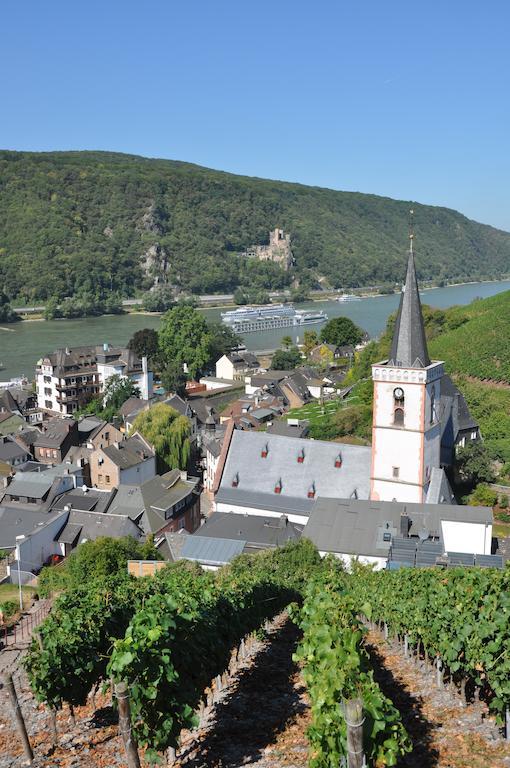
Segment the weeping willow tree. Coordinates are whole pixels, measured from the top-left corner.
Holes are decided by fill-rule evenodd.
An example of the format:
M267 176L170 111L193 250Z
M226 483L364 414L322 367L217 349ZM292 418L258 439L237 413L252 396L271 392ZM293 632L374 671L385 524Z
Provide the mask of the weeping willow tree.
M132 427L131 434L138 431L153 445L157 457L160 471L176 468L185 469L189 461L191 452L190 433L191 429L189 420L184 416L180 415L175 409L163 403L159 403L148 410L140 413L136 418Z

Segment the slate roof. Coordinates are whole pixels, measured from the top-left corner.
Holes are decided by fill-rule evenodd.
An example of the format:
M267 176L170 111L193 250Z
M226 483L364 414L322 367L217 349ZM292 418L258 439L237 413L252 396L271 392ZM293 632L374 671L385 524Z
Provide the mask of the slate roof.
M308 538L316 545L319 551L379 557L386 557L389 550L389 542L384 542L381 535L385 529L386 523L390 523L390 531L395 535L400 535L401 516L406 513L410 518L409 536L417 536L424 528L432 535L442 538L441 525L442 520L491 524L493 519L492 510L485 507L469 507L457 505L397 502L380 502L368 500L351 500L324 497L317 500L303 532L303 537Z
M52 448L59 449L76 423L74 419L70 418L54 418L46 422L44 431L38 434L34 443L36 447Z
M7 490L8 494L12 496L29 497L38 499L42 499L51 488L55 476L46 470L41 472L28 472L16 473Z
M405 286L401 295L395 326L388 365L407 367L425 368L431 363L428 353L417 281L413 251L410 249Z
M14 440L7 436L0 436L0 460L9 462L9 461L21 458L27 455L29 452L26 448L22 447Z
M117 444L113 444L102 449L103 453L118 467L122 470L135 466L150 458L155 456L154 452L147 442L139 435L136 433L128 439Z
M305 420L299 420L297 424L289 424L288 420L284 419L280 419L273 421L272 425L268 426L267 433L301 438L305 437L309 431L309 423Z
M72 525L81 527L78 544L86 540L94 540L101 536L105 536L115 538L120 538L126 536L131 536L137 540L142 539L143 533L139 527L128 517L92 511L71 510L67 519L66 527Z
M85 491L81 488L75 488L60 495L52 505L51 510L63 510L67 506L74 510L92 511L99 512L106 512L115 496L115 491L103 491L93 488L88 489Z
M109 514L126 515L135 521L142 515L144 508L144 504L140 485L123 485L121 484L117 490L117 492L108 509Z
M149 403L137 397L130 397L122 405L119 410L119 415L124 418L131 416L140 412L146 409Z
M187 480L182 480L179 469L173 469L163 475L157 475L142 484L141 489L145 512L144 517L148 525L149 530L154 533L158 532L171 518L166 518L164 514L180 501L190 496L197 487L199 482L198 478L191 478Z
M452 491L445 472L444 469L437 467L433 467L431 473L431 478L426 497L426 503L439 504L456 504L455 498Z
M233 558L242 553L245 545L245 541L236 541L229 539L188 536L183 543L181 551L180 558L198 562L204 565L215 566L221 566L231 561Z
M181 558L181 553L184 543L190 534L184 531L182 531L175 533L165 533L163 537L156 546L165 559L171 562L175 562Z
M368 499L371 456L371 447L358 446L283 436L267 433L235 430L232 435L216 498L216 502L288 513L294 511L307 515L312 508L315 500L307 497L313 483L316 497L323 495L348 498L356 491L359 498ZM336 469L335 460L340 453L342 457L342 466ZM303 463L297 463L298 455L303 450L305 455ZM281 493L274 493L275 485L281 480ZM238 475L238 487L232 487L232 481ZM264 459L261 454L267 445L267 455Z
M279 518L219 512L214 512L204 523L201 527L194 532L193 537L210 537L224 539L229 539L245 542L244 552L254 551L281 546L289 541L299 539L303 530L303 525L292 523L283 515Z
M50 515L46 512L35 511L26 507L12 506L8 504L0 504L0 549L8 549L16 547L16 536L21 535L27 536L42 527L42 526L58 517L58 514Z

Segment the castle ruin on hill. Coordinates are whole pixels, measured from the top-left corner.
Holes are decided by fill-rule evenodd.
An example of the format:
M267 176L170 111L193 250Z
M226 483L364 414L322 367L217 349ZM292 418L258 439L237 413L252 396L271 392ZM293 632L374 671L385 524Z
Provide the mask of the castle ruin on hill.
M261 261L270 261L279 264L283 269L288 270L293 263L293 256L291 248L291 237L289 233L285 233L282 229L277 228L269 232L269 244L265 245L255 245L248 248L244 253L245 257L256 258Z

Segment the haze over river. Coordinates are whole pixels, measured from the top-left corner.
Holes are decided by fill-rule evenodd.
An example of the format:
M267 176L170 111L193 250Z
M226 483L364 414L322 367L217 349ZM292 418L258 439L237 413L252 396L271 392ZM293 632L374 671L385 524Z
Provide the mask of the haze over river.
M38 359L60 347L103 343L126 344L136 330L148 327L158 329L160 322L160 316L135 313L117 316L105 316L72 320L26 321L0 326L0 362L5 367L0 372L0 380L7 380L13 377L25 375L31 380ZM372 297L350 302L322 301L298 305L299 309L322 309L330 318L343 315L349 317L373 337L378 336L384 329L388 315L398 307L399 295ZM510 280L498 282L474 283L431 289L422 292L422 302L435 307L445 308L457 304L467 304L478 297L483 298L510 289ZM244 338L247 348L251 350L268 350L278 347L282 336L289 334L296 339L303 336L304 328L286 328L246 334ZM201 309L208 319L219 320L222 309ZM305 327L319 331L321 323Z

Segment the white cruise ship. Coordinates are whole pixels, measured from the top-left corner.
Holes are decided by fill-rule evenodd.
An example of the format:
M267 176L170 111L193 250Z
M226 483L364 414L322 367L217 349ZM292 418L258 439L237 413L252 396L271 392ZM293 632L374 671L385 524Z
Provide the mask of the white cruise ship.
M247 333L289 327L306 325L328 321L327 315L321 311L314 311L296 310L292 305L276 304L259 307L242 307L238 309L222 313L221 316L222 322L229 326L235 333Z

